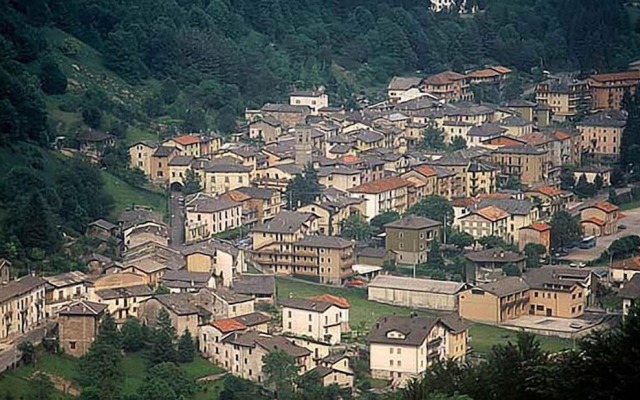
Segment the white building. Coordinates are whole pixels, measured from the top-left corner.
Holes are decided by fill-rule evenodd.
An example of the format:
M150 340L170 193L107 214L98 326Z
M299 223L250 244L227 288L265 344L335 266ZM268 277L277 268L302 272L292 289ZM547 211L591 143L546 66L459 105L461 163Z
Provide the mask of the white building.
M340 343L342 330L342 319L344 316L341 309L331 302L300 298L290 298L281 302L282 310L282 323L283 333L303 337L308 337L318 341L334 345Z
M290 94L290 105L301 106L307 106L312 109L312 114L318 114L318 111L321 109L329 106L328 96L325 92L324 87L321 87L316 90L302 91L295 91Z

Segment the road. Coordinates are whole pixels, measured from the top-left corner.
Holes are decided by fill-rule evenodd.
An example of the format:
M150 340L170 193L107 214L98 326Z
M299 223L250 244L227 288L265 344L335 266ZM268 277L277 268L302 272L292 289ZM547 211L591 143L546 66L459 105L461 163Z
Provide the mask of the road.
M17 363L21 357L21 352L17 350L17 345L23 341L31 341L34 345L38 345L42 340L46 331L46 324L44 324L20 337L18 337L8 342L0 344L0 373L4 371L9 367Z
M619 225L625 225L627 228L623 230L618 230L614 235L598 237L596 246L590 249L573 249L570 254L566 257L564 259L575 261L589 261L598 258L604 250L606 250L612 242L624 236L635 234L640 234L640 208L623 211L624 217L619 220Z
M180 248L184 243L185 238L184 231L184 207L180 203L180 199L183 199L183 195L179 192L172 191L170 195L170 246L173 248Z

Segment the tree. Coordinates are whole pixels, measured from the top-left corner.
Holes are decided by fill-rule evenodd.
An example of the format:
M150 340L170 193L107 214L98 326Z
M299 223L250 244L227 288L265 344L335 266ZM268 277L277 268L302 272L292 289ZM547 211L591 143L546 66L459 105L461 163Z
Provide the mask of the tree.
M128 317L120 329L122 348L125 352L135 352L145 347L145 341L144 330L138 319L132 317Z
M596 193L595 186L587 181L586 175L582 174L578 180L574 188L574 193L581 198L593 197Z
M163 308L161 308L157 316L156 328L153 330L152 337L151 350L149 353L149 360L152 365L168 362L175 362L177 358L176 350L174 346L174 342L176 338L176 330L172 325L169 313Z
M593 183L595 187L595 191L596 193L600 191L604 186L604 180L601 174L598 173L594 179L594 181Z
M288 209L295 210L298 208L312 203L321 193L322 188L318 181L317 173L312 164L308 164L302 173L295 175L288 185L285 193L288 206Z
M182 192L185 196L200 192L202 189L200 182L201 182L200 177L198 173L191 169L187 169L184 180L184 184L182 190Z
M168 362L164 362L156 365L150 368L146 375L146 379L139 392L141 400L168 400L192 398L195 386L193 381L189 379L184 370L174 363Z
M460 249L471 246L475 241L473 236L466 232L453 231L448 237L448 243L454 245Z
M564 167L563 168L560 175L560 188L563 190L573 190L574 187L576 182L575 181L574 173L572 168Z
M340 235L344 238L355 240L366 240L370 238L372 234L372 227L367 222L360 214L355 213L350 215L347 219L342 221L341 226L341 231Z
M239 377L229 374L224 378L223 385L223 390L221 391L219 396L220 400L243 400L254 399L259 400L263 398L262 394L262 387L251 381L239 378Z
M102 343L108 344L114 347L119 349L121 346L121 342L120 333L114 318L109 312L106 312L102 318L99 331L96 340Z
M23 362L27 365L32 365L35 360L35 348L32 342L27 340L20 342L16 349L21 352L21 358Z
M383 227L387 224L395 221L400 219L400 214L396 211L387 211L374 217L369 221L369 225L370 225L372 229L374 234L378 234L384 232L385 228Z
M100 399L121 399L124 380L124 373L122 369L122 356L119 349L109 343L98 338L91 345L87 353L81 358L77 379L83 389L98 393Z
M551 247L554 249L559 249L569 244L577 241L581 238L582 232L578 220L565 211L559 211L554 214L550 223L551 227L550 236Z
M439 222L446 221L446 225L450 225L453 221L454 216L453 209L449 201L443 197L435 195L431 195L423 198L417 203L412 206L407 210L407 214L414 214L428 218Z
M293 357L287 353L281 350L274 350L263 356L263 371L265 378L265 385L275 391L278 395L278 399L291 399L293 395L294 386L298 373L298 367Z
M500 189L511 190L521 190L522 185L521 184L520 178L521 177L512 175L508 177L508 179L504 182L499 182L499 185Z
M179 339L177 347L177 361L184 363L192 362L194 360L196 349L195 343L188 329L186 329Z
M509 251L517 251L517 249L514 245L510 244L505 241L500 237L493 235L489 235L491 236L486 236L479 239L478 243L486 249L501 249Z
M83 109L81 114L83 122L91 128L95 129L99 129L101 125L102 121L102 113L99 108L93 107L87 107Z
M546 253L546 249L545 246L537 243L527 243L524 248L524 252L526 257L526 268L536 268L540 266L540 256Z
M450 151L455 151L465 149L467 148L467 143L465 139L463 137L459 136L455 136L452 140L450 145L449 148Z
M514 264L510 263L508 263L502 267L502 270L506 276L521 276L522 274L521 270Z
M67 87L67 78L56 62L51 58L47 58L41 63L39 76L42 90L47 94L52 95L65 94Z
M624 259L632 256L636 254L640 248L640 236L636 235L631 235L629 236L625 236L615 240L609 247L607 251L610 256L615 259Z
M434 238L431 242L430 247L428 252L427 263L427 267L430 269L444 269L445 264L444 263L444 258L441 253L440 248L440 243L438 238Z
M444 132L440 129L433 123L429 123L423 132L422 140L420 143L419 147L424 150L431 151L443 151L446 147L444 140Z
M623 129L620 146L620 165L628 172L627 167L636 167L640 165L640 96L633 94L629 92L625 92L623 99L622 106L628 113L624 130Z
M36 400L48 400L53 399L53 395L55 388L48 375L41 371L36 373L32 390L32 394L29 398Z

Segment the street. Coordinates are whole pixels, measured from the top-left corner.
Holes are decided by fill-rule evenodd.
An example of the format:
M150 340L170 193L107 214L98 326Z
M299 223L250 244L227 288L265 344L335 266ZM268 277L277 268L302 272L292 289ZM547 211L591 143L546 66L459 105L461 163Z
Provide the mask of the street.
M172 191L170 197L170 246L173 248L180 248L184 243L184 203L181 204L181 199L184 199L183 195L179 192Z
M625 225L626 229L617 231L614 235L598 237L596 246L590 249L580 249L578 248L572 249L568 256L564 257L564 259L574 261L589 261L598 258L610 245L614 241L622 237L635 234L640 235L640 208L637 208L620 212L625 216L619 220L618 225Z

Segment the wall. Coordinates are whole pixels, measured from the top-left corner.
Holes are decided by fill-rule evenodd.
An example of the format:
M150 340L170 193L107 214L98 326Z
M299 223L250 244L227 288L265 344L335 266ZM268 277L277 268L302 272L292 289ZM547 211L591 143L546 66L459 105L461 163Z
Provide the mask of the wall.
M494 295L488 292L484 292L476 294L473 293L474 289L470 289L459 293L459 314L462 318L477 321L481 321L495 323L501 322L499 319L499 305L498 298Z
M378 379L405 378L418 373L425 371L427 367L426 340L419 346L414 347L399 345L393 345L373 343L369 345L370 353L370 366L372 377Z
M455 311L458 309L457 294L446 294L422 292L400 289L396 289L373 287L368 287L368 299L379 302L407 307L427 308L428 309L450 311Z
M58 320L59 332L59 341L65 352L65 353L75 357L79 357L85 354L95 339L98 325L98 320L93 316L61 315Z

